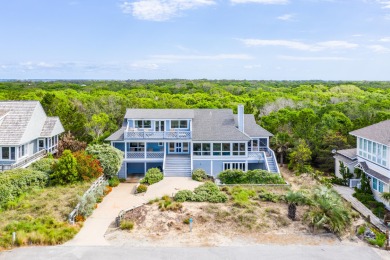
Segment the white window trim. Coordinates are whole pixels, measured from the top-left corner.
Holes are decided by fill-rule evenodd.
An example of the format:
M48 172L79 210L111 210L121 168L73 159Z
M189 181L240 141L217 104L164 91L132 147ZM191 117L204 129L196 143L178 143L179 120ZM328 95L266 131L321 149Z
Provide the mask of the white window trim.
M248 170L247 169L246 162L223 162L223 170L234 170L238 169L244 171ZM239 166L235 168L234 167L234 166ZM225 166L229 165L229 167L227 167Z

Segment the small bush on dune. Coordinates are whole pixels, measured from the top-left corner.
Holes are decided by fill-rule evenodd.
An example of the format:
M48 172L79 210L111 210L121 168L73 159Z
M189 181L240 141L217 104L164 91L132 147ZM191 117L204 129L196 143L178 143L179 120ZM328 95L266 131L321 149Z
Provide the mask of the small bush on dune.
M45 173L48 175L49 175L53 172L53 168L57 161L56 159L50 158L44 158L37 161L36 161L29 166L29 169L36 171L40 171Z
M148 185L140 184L137 188L136 192L139 193L141 193L146 192L148 187L146 186Z
M145 177L139 182L144 184L146 184L144 183L151 185L158 182L162 180L164 176L160 170L161 169L155 168L151 168L146 172Z
M203 181L207 179L207 175L205 171L202 169L197 169L193 171L192 175L192 179L198 181Z
M192 191L188 190L181 190L177 192L174 197L174 200L179 202L192 201L194 196L194 193Z
M132 230L134 227L134 222L127 220L123 220L122 222L121 220L120 227L123 230Z
M57 164L55 165L54 170L50 175L50 180L51 184L56 185L62 185L74 183L80 180L80 178L77 169L77 161L75 157L73 155L70 150L65 150L62 155Z
M112 176L114 177L111 177L108 181L110 187L117 187L119 185L120 181L118 177L116 176Z
M225 193L220 191L219 187L215 184L211 182L206 182L205 184L201 185L194 190L194 192L192 192L188 190L183 190L178 192L175 196L175 200L180 202L189 201L203 202L220 203L226 202L228 198L226 194Z

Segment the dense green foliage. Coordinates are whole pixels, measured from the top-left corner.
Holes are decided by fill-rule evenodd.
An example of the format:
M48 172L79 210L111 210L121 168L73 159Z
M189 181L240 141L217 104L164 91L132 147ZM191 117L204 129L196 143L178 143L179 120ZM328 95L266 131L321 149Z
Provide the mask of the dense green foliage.
M285 184L285 182L279 174L271 173L267 171L263 170L251 170L244 172L241 170L226 170L221 172L218 176L222 183L227 184Z
M54 166L53 174L52 172L50 175L50 183L53 185L60 185L71 184L76 182L80 180L80 177L77 168L77 161L70 150L65 150L62 155L58 161Z
M53 168L54 166L57 162L57 160L52 158L43 158L37 161L36 161L29 166L30 169L36 171L40 171L46 173L47 175L51 175L49 174L53 173Z
M77 162L76 168L79 176L79 179L85 181L89 181L95 179L99 177L103 174L103 169L100 165L100 162L91 155L88 154L84 151L79 151L72 153L75 158ZM118 182L119 184L119 179Z
M8 202L12 201L18 198L22 194L26 192L35 188L42 188L46 186L48 182L48 178L47 174L39 171L35 171L30 169L17 169L5 171L0 174L0 207L4 206Z
M139 184L136 190L137 193L142 193L147 191L148 186L144 184Z
M330 171L334 168L331 149L343 149L355 146L355 138L348 135L348 132L390 118L390 83L386 82L292 81L245 81L169 80L149 81L142 80L138 81L68 81L46 82L0 82L0 100L39 100L49 116L59 116L65 128L75 135L77 139L89 142L100 142L121 126L126 108L231 108L236 111L237 103L245 104L245 112L255 114L258 123L274 134L283 133L279 142L273 143L279 158L287 155L289 148L294 148L297 140L304 139L312 152L309 163L326 171Z
M356 191L353 195L354 197L364 204L367 208L371 210L373 214L382 219L385 215L386 211L385 205L381 202L377 201L371 191L369 192L364 192L360 189L356 189Z
M207 182L195 188L194 192L193 192L189 190L181 190L175 195L174 199L179 202L190 201L202 202L221 203L226 202L228 199L227 195L224 192L220 191L219 187L215 184L211 182Z
M350 207L347 207L346 204L341 197L337 192L324 186L320 186L315 188L312 192L308 201L310 206L309 210L305 215L305 219L315 228L326 228L330 230L335 233L342 233L350 226L352 221L352 217Z
M108 183L110 187L117 187L119 185L120 181L120 179L116 176L111 177L109 180L108 178Z
M95 158L99 160L101 166L106 177L110 178L116 175L120 169L122 165L123 157L123 152L115 148L108 144L104 144L100 145L96 144L95 145L91 145L87 147L85 151L89 154L94 156Z
M192 179L198 181L203 181L207 179L207 175L205 171L206 170L200 169L195 169L192 174Z
M147 184L151 185L160 181L164 178L163 174L160 170L159 168L150 168L146 173L144 178L140 181L140 183Z

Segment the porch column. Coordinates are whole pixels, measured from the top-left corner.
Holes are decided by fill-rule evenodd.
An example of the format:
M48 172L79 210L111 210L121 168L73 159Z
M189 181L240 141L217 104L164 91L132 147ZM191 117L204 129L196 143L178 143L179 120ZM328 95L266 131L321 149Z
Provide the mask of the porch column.
M144 158L147 158L147 142L144 142Z
M127 158L127 142L124 142L124 147L125 145L124 150L124 154L125 152L124 157L125 158Z

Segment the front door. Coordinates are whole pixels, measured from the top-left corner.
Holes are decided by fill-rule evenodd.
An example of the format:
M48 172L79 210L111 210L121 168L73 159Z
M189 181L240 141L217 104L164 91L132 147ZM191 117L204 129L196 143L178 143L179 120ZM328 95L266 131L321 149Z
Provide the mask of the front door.
M175 143L175 152L178 153L182 153L182 143Z

